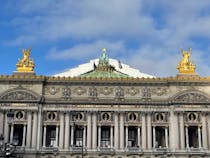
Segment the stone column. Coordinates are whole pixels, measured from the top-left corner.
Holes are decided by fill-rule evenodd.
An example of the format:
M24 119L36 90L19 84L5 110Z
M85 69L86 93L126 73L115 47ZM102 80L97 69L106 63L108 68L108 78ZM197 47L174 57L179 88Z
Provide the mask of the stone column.
M185 126L185 130L186 142L186 148L189 148L189 139L188 130L188 126Z
M157 127L153 126L153 148L156 148L156 133L155 128Z
M33 127L32 134L32 148L35 148L36 147L36 143L37 131L37 112L34 112L33 115L33 125L32 129Z
M141 144L140 146L141 142L141 137L140 130L140 126L138 126L137 131L138 134L136 135L138 136L137 140L138 140L137 144L139 148L141 148Z
M170 136L169 134L170 140L170 148L173 150L178 149L178 139L179 141L178 137L179 139L178 131L179 127L178 129L178 119L176 114L174 114L174 111L171 111L170 114L170 123L169 130Z
M43 122L42 117L42 105L41 104L37 105L39 106L38 117L37 133L37 150L39 150L41 145L42 137L42 126L43 128L42 123L43 123L42 120Z
M10 142L12 145L13 141L13 137L14 129L14 125L12 123L11 125L10 128L11 126L10 135Z
M75 146L74 145L73 142L74 144L74 126L71 126L71 147Z
M102 147L101 146L101 126L99 124L98 129L98 148Z
M208 149L210 149L210 113L208 113L207 118L207 128L208 132L207 130L208 135L207 133L208 137Z
M8 142L9 140L9 126L8 122L7 113L5 113L4 118L5 118L4 129L4 136L5 142Z
M119 148L118 146L119 144L119 138L118 140L119 136L119 131L118 118L118 113L115 113L114 118L115 123L114 128L114 146L115 150Z
M92 148L96 150L97 144L97 136L96 138L97 134L97 120L96 113L93 113L93 126L92 130L93 128L92 137Z
M180 142L180 145L181 149L185 149L185 140L184 127L184 122L183 113L180 113L179 117L180 131L180 140L179 138Z
M120 149L124 149L124 113L120 113Z
M56 136L55 143L55 147L58 147L58 143L59 131L59 127L60 126L56 125Z
M148 149L152 149L152 132L151 119L151 113L148 113L147 118L147 130L148 138L147 136L148 140L147 138L148 143L147 141L148 147Z
M69 141L70 127L69 121L70 121L69 115L68 111L65 115L65 138L64 147L67 151L69 148Z
M27 112L28 116L27 129L27 136L26 145L29 149L31 146L31 129L32 119L32 115L31 111L29 111Z
M59 149L63 149L64 139L64 114L62 111L60 114L60 126L59 139Z
M128 148L128 127L127 124L125 128L126 136L125 148Z
M0 111L0 123L1 121L0 128L0 135L3 134L3 130L4 120L4 115L3 111Z
M26 125L23 125L23 136L22 143L22 147L25 147L26 134Z
M87 146L86 145L86 126L84 126L83 133L83 147Z
M46 147L46 129L47 131L46 125L44 125L43 138L43 147Z
M207 123L206 116L205 112L202 116L202 135L203 147L204 149L208 149L208 145L207 132Z
M142 113L142 148L145 149L146 149L146 146L147 142L146 144L147 140L146 133L147 135L146 128L146 120L145 113Z
M87 149L91 149L91 138L92 140L91 133L92 135L91 122L92 122L91 119L91 114L89 111L87 114Z
M165 139L166 143L165 141L166 145L166 148L168 148L168 127L165 127Z
M198 145L200 149L202 147L201 142L201 128L202 127L198 126Z
M111 139L110 143L110 147L113 148L113 126L110 126L110 141Z

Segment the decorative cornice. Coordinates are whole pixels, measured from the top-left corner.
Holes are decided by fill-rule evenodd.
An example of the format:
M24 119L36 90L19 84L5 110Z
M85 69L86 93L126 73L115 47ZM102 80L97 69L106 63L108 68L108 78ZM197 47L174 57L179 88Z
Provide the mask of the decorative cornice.
M140 82L149 83L163 83L184 82L182 83L188 82L186 83L195 82L205 82L210 83L210 75L209 77L191 76L179 76L160 78L161 77L153 78L129 78L131 77L125 78L111 78L113 77L107 78L89 77L62 77L46 76L28 75L0 75L0 82L5 81L3 82L14 81L36 81L55 82L70 82L68 81L75 82L79 82L77 81L86 82L108 82L106 83L113 82L119 82L119 81L123 83L125 82L128 83L136 83Z

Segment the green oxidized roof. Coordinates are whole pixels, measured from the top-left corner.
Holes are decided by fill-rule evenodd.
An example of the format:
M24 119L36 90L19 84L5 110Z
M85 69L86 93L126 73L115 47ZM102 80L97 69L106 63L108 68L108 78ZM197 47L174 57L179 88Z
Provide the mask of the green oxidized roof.
M106 50L105 47L102 51L102 54L99 59L99 63L97 67L94 63L93 67L94 65L94 70L91 71L81 75L79 76L84 77L93 77L102 78L100 77L105 78L126 78L130 77L129 75L116 71L114 67L113 66L109 64L109 60L107 54L106 55Z

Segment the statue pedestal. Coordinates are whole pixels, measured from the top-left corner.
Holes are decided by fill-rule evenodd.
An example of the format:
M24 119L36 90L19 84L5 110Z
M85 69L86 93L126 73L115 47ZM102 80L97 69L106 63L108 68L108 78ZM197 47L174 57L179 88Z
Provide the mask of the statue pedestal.
M15 71L14 70L13 75L26 76L35 76L35 73L33 72L21 72Z
M199 74L195 73L179 73L178 72L177 77L199 77Z

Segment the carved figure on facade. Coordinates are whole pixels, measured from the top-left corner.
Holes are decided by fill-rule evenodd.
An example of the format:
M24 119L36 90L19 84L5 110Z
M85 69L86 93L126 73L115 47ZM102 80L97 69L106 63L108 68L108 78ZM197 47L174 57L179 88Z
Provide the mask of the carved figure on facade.
M97 88L93 86L89 88L89 96L93 97L97 97Z
M143 101L147 101L151 100L151 89L147 87L143 87L142 90L142 99Z
M119 86L119 88L118 86L115 90L115 95L116 99L123 101L124 99L124 89L123 88Z
M65 87L64 89L63 87L62 98L64 98L66 100L71 99L71 89L69 87Z
M20 72L33 72L35 64L34 63L33 59L30 59L31 48L29 49L24 49L22 50L23 56L23 57L21 60L20 58L17 64L16 63L17 69L17 71Z

